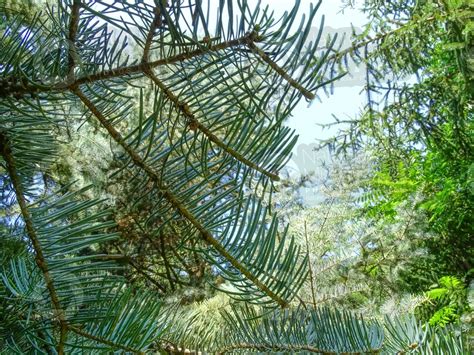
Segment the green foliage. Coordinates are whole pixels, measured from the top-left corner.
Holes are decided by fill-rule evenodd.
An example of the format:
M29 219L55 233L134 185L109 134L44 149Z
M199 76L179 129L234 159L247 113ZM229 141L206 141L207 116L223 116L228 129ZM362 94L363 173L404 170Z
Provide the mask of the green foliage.
M426 292L426 301L419 306L416 311L419 318L425 321L428 321L431 326L436 326L443 327L448 324L457 322L463 313L469 310L467 304L467 290L463 282L455 277L449 276L445 276L439 279L438 284Z
M185 344L193 344L195 349L210 353L275 353L362 354L380 353L385 354L410 353L451 354L465 354L468 350L464 336L449 326L441 329L421 325L413 316L386 317L382 320L373 319L346 311L339 311L324 307L312 307L304 306L283 310L279 309L269 312L256 307L237 305L221 304L221 309L214 310L207 305L197 307L202 311L211 312L205 324L200 317L198 328L193 328L192 321L183 329L183 333L165 335L166 342L170 343L170 349L182 349L186 347L178 345L180 340ZM195 340L201 335L201 340Z
M46 6L42 15L26 18L19 9L14 17L1 8L5 29L0 39L0 148L2 167L5 225L17 219L9 235L26 246L18 256L6 255L8 262L2 262L2 301L7 305L2 350L21 353L35 351L73 353L87 348L99 352L122 351L141 352L161 345L158 341L167 322L155 293L126 290L122 267L118 263L135 265L142 255L117 255L108 245L116 243L119 235L113 231L124 226L131 216L120 214L118 227L102 201L86 199L92 193L77 187L92 179L85 174L79 183L58 187L62 174L67 182L78 171L57 163L57 151L77 154L82 151L57 147L73 141L74 130L85 125L104 131L103 136L110 143L109 166L115 183L126 180L132 198L125 202L133 213L146 205L146 214L135 215L153 243L179 229L177 238L162 244L160 257L166 265L161 277L173 286L173 273L181 271L170 266L170 252L190 269L194 267L188 260L198 255L201 263L232 285L231 297L268 307L287 306L304 281L306 263L294 241L267 206L267 198L296 141L293 132L282 124L301 97L314 98L314 90L330 81L323 65L316 71L309 71L309 64L330 50L319 50L318 43L305 44L319 5L310 7L308 21L301 21L298 32L288 34L298 14L299 3L278 22L271 17L268 9L253 8L246 2L221 1L210 28L210 12L200 0L188 7L179 2L135 3L73 0L56 2L55 6ZM107 179L94 188L109 187Z
M372 180L361 185L365 192L363 201L370 216L390 222L394 220L404 202L416 200L416 208L427 215L432 237L412 241L413 248L427 250L426 256L413 261L411 270L405 273L404 281L408 291L421 292L443 275L453 275L470 280L469 272L472 268L473 248L466 247L472 243L474 220L474 199L471 174L474 148L473 93L472 48L472 16L474 9L470 1L437 1L381 2L368 0L363 7L370 18L366 33L354 37L353 47L335 56L335 60L349 57L358 62L364 62L367 69L366 91L368 104L363 114L351 123L347 131L342 133L343 140L335 139L338 151L364 152L374 157Z

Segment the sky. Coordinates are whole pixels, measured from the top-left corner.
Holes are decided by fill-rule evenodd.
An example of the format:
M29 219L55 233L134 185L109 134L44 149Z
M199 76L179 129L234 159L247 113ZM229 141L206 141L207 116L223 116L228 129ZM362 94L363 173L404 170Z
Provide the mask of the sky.
M295 129L300 138L293 152L293 157L287 166L296 173L308 173L313 170L317 170L319 165L315 156L319 154L323 160L325 152L314 153L313 148L318 139L326 139L337 133L337 128L323 129L320 125L334 122L333 114L342 119L353 118L359 113L365 101L365 96L361 93L364 82L356 77L352 78L348 77L335 86L334 94L328 97L322 90L317 93L317 98L309 104L303 99L293 111L293 115L288 122L289 126ZM333 31L350 31L351 25L361 28L367 21L365 14L353 9L342 9L342 2L338 0L323 0L318 13L325 16L325 26L331 27ZM277 17L290 9L296 1L282 0L262 0L262 5L268 5L274 10ZM316 1L306 0L301 0L301 9L309 9L310 3ZM319 23L319 19L314 22L316 27Z

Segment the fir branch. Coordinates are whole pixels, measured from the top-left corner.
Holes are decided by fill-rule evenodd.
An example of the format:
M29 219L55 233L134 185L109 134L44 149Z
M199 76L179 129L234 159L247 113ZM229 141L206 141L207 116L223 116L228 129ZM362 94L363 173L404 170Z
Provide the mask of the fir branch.
M280 179L278 175L263 168L246 158L241 154L230 147L219 139L210 129L199 122L196 116L185 102L180 101L178 97L151 71L146 71L145 73L166 96L182 113L189 121L188 122L189 127L194 130L198 130L204 134L207 138L228 154L249 167L265 175L275 181L279 181Z
M80 12L81 0L74 0L71 10L70 19L68 38L68 63L69 69L68 76L68 80L74 80L74 69L76 65L76 59L78 55L76 48L76 39L80 17Z
M316 96L301 85L295 80L282 68L269 57L264 51L257 47L252 39L247 39L247 45L252 51L254 53L259 57L284 79L293 87L298 90L301 94L309 100L313 100Z
M373 43L377 43L386 39L387 38L397 34L407 32L417 27L425 25L430 22L437 20L442 20L446 15L439 15L435 16L431 16L426 18L422 18L418 21L414 22L412 21L402 25L390 31L377 33L374 37L369 37L362 41L353 44L349 47L343 50L335 52L335 53L327 57L326 59L328 63L332 61L338 61L350 54L358 50L366 47Z
M143 170L159 189L159 193L185 218L199 231L201 238L209 245L217 251L237 270L249 280L258 288L269 297L275 301L279 306L283 308L287 307L288 302L283 299L271 290L268 286L263 283L250 271L240 262L228 252L225 248L199 221L185 206L174 193L169 190L161 179L160 174L157 172L142 159L138 153L127 144L125 140L117 130L109 123L105 117L99 110L86 96L77 86L72 91L97 119L100 123L107 131L117 144L121 146L129 156L137 167Z
M65 354L65 349L68 331L70 330L84 337L115 348L142 354L142 352L107 340L81 330L71 325L67 319L63 308L60 301L58 292L56 288L45 256L26 201L20 177L18 173L12 151L7 137L4 133L0 132L0 155L4 158L6 165L6 169L9 175L25 225L26 233L32 244L35 254L35 261L43 276L54 311L55 316L59 324L60 338L56 347L57 353L61 355ZM115 259L118 256L109 256Z
M162 22L161 17L161 13L160 9L157 5L154 9L154 17L151 24L150 29L147 35L147 37L145 41L145 44L142 58L142 62L148 62L149 60L150 50L151 46L155 33L156 29L161 26Z
M142 62L137 64L106 70L93 74L82 76L77 78L71 82L67 81L62 81L50 86L38 85L33 85L26 82L19 85L10 86L6 85L0 86L0 98L6 98L10 96L21 97L25 95L52 92L59 92L71 90L75 87L84 84L91 84L98 81L107 80L118 78L128 77L143 73L157 67L164 66L181 62L212 52L216 52L234 47L242 46L246 44L249 38L253 38L255 35L251 33L235 39L210 46L201 45L193 51L188 51L172 56L149 62ZM8 84L8 79L1 79L0 84L3 81Z
M71 325L67 325L67 328L73 332L83 337L88 339L93 340L99 343L110 346L110 347L118 350L122 350L133 353L143 355L145 354L145 352L117 343L114 342L91 334L87 332L86 332L79 328Z
M309 246L309 242L307 228L307 223L305 219L304 224L304 231L306 250L308 262L309 280L310 282L311 294L314 307L317 304L316 299L315 289L314 280L314 276L311 262Z
M17 88L6 88L0 91L0 98L4 98L14 94L20 97L29 94L35 94L49 92L58 92L70 90L80 85L99 81L125 77L149 72L154 68L184 61L203 55L210 52L215 52L234 47L245 46L249 48L293 87L299 91L305 97L310 100L314 99L315 95L303 87L295 80L282 68L277 64L263 51L254 44L262 39L254 31L236 39L209 46L199 44L199 48L192 51L187 51L167 58L163 58L153 61L149 61L145 60L138 64L102 71L98 73L82 76L71 82L69 76L66 81L62 81L54 85L48 86L27 84ZM148 54L152 38L151 31L146 39L150 44L145 46L144 57ZM69 55L71 67L75 62L71 51ZM75 38L74 34L71 38Z
M308 345L300 344L264 344L242 343L238 343L229 345L224 348L217 351L217 354L223 354L237 350L244 350L266 352L270 351L273 352L304 352L317 353L321 355L359 355L362 353L358 351L352 352L346 352L328 351ZM375 349L363 353L367 354L379 354L382 349Z
M57 351L59 355L64 354L64 348L67 336L67 324L64 311L60 303L59 297L49 270L48 264L41 245L29 210L25 199L20 177L18 173L13 155L8 138L3 132L0 132L0 153L3 157L6 164L6 169L8 172L26 228L26 231L35 252L35 260L36 264L42 273L57 319L60 325L60 340L57 346Z

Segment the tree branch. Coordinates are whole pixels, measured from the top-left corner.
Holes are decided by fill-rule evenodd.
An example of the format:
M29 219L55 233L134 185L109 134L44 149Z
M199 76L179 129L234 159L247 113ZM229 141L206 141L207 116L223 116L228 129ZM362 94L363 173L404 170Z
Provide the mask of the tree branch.
M26 83L19 85L0 85L0 98L5 98L14 95L20 97L29 94L35 94L49 92L58 92L70 90L79 85L128 76L144 73L147 70L184 61L210 52L214 52L238 46L246 45L248 38L253 38L254 34L250 33L238 38L211 46L200 45L199 48L172 56L149 62L144 62L137 64L103 71L93 74L80 77L71 82L67 81L62 81L50 86L45 86L33 85ZM1 79L0 84L3 82L8 83L8 79Z
M298 90L301 94L309 100L313 100L316 96L301 85L295 80L282 68L267 55L264 51L257 47L252 39L247 39L247 46L266 63L293 87Z
M36 264L40 270L42 272L55 314L60 324L60 340L57 346L57 351L59 355L64 354L64 347L67 336L67 324L64 311L61 306L58 294L56 290L51 276L46 258L43 253L43 250L33 223L32 217L28 209L20 177L17 171L16 166L8 138L3 132L0 132L0 153L3 157L6 163L6 168L10 177L25 225L26 229L26 233L32 243L35 254L35 260Z
M238 152L231 148L225 143L220 140L209 128L200 123L187 104L179 100L179 98L162 82L158 78L152 71L145 71L145 74L154 82L156 86L160 88L168 98L182 113L189 121L188 124L194 130L198 130L204 134L209 140L217 145L217 146L237 160L249 167L265 175L275 181L281 180L277 174L270 172L251 161Z
M101 337L95 336L76 327L68 324L67 328L77 334L81 336L95 341L109 346L113 348L118 349L137 354L145 354L145 352L129 347L125 345L119 344L103 338Z
M161 195L185 218L199 231L201 237L207 244L211 246L217 251L236 269L249 280L258 288L282 307L286 307L288 303L272 291L268 286L263 283L251 272L227 251L218 240L214 237L170 190L165 187L159 173L147 164L134 149L129 146L119 132L112 126L98 109L85 95L77 86L72 91L90 111L107 131L117 144L121 146L130 157L136 166L142 169L148 176L151 180L155 182Z
M59 355L65 355L64 348L66 344L68 329L84 337L116 348L140 354L145 354L138 350L95 336L69 324L65 317L65 313L61 305L57 291L50 273L47 261L42 249L41 244L34 225L33 220L28 208L20 178L17 171L16 166L8 138L3 132L0 132L0 154L4 159L6 163L6 169L10 177L25 225L27 234L33 246L35 253L35 262L43 275L53 308L60 325L60 339L56 348Z
M154 9L154 17L151 24L150 29L147 35L147 37L145 41L145 44L142 58L142 62L148 62L149 60L149 54L151 46L155 33L156 29L161 26L162 21L161 18L161 13L158 5Z
M289 345L287 344L263 344L241 343L237 343L228 346L224 348L217 352L217 354L224 354L236 350L249 350L265 352L270 352L268 351L277 352L308 352L317 353L321 355L360 355L362 352L342 352L326 351L322 349L311 346L312 345L294 344ZM375 349L363 352L366 354L378 354L380 351L380 349Z
M365 47L373 43L383 40L388 37L399 32L407 31L416 27L438 19L442 19L446 16L440 15L436 16L433 16L419 20L420 21L414 22L412 21L399 27L387 32L379 33L375 36L360 42L352 44L351 46L345 49L335 53L327 57L326 59L328 62L332 60L339 60L345 56L357 50Z
M74 69L76 65L76 57L78 56L75 44L76 43L76 39L78 28L80 16L79 12L81 4L81 0L74 0L71 10L70 19L68 38L68 63L69 67L68 78L70 81L74 80Z

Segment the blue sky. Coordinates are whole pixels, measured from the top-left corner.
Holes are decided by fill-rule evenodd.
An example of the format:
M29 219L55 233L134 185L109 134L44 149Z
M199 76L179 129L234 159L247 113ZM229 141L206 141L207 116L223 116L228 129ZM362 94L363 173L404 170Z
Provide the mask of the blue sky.
M311 144L316 143L316 139L326 139L337 133L337 128L329 129L323 129L318 125L334 122L332 114L340 118L354 118L359 112L365 101L365 96L360 94L363 87L363 81L347 79L343 80L335 87L334 94L328 97L322 90L318 92L318 98L309 105L306 101L302 100L293 112L293 117L288 121L288 125L296 130L299 140L294 150L294 159L288 163L290 169L301 170L301 155L303 151L310 155ZM338 0L323 0L319 12L320 16L325 15L325 26L337 31L343 30L350 31L351 24L356 27L361 27L368 21L362 12L351 9L342 9L342 2ZM268 5L274 10L277 17L290 10L296 1L280 0L262 0L263 6ZM301 10L309 9L310 3L316 1L306 0L301 0ZM305 166L304 169L307 173L312 168L317 169L317 165L313 166ZM317 19L315 26L320 23ZM307 165L309 161L305 159Z

